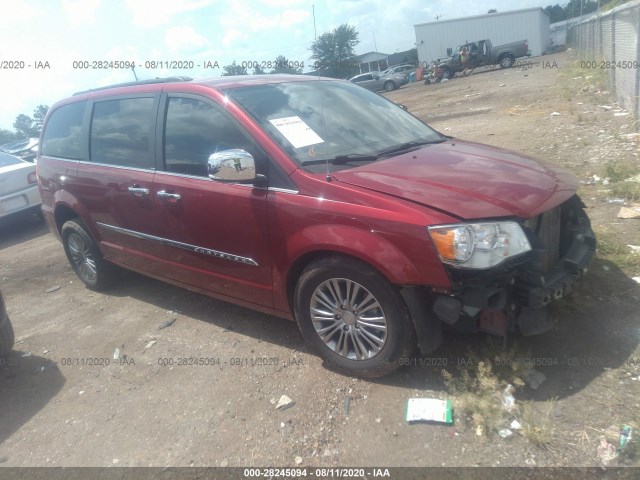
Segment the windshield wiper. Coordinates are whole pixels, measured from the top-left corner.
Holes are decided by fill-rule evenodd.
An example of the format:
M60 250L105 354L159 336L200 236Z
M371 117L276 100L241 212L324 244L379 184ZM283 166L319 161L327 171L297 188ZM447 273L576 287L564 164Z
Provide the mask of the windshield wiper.
M310 160L302 162L302 165L308 165L321 164L328 163L336 165L343 165L349 162L356 161L354 162L363 161L374 161L379 159L379 155L363 154L349 154L345 155L339 155L333 158L318 160Z
M413 141L404 143L397 146L381 152L377 155L382 156L400 152L421 146L429 144L441 143L447 140L444 138L439 138L441 139L426 141Z

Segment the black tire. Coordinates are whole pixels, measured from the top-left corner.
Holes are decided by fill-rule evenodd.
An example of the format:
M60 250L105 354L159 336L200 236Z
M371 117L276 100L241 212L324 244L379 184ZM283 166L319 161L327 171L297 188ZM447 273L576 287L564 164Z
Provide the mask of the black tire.
M4 357L13 349L14 343L14 333L11 322L6 314L3 310L0 314L5 315L5 319L0 319L0 325L3 325L0 328L0 357Z
M409 311L398 290L379 273L367 264L351 258L336 255L319 259L308 266L299 277L294 296L294 308L296 320L305 340L319 352L327 365L349 375L368 378L379 377L390 373L400 366L401 360L410 356L416 348L415 334ZM311 311L315 304L317 313L313 321ZM318 330L325 330L325 338L321 338ZM345 301L345 305L339 305L339 301ZM358 307L365 307L359 313Z
M515 60L513 56L509 55L504 55L500 60L500 67L504 69L509 68L511 68L515 62Z
M114 282L116 271L116 267L104 260L102 255L96 244L87 231L83 223L78 218L65 222L62 228L62 240L65 253L71 266L76 274L88 288L98 291L103 290L110 286Z
M394 90L397 88L394 82L389 80L390 81L388 81L384 83L384 87L385 91L389 92Z

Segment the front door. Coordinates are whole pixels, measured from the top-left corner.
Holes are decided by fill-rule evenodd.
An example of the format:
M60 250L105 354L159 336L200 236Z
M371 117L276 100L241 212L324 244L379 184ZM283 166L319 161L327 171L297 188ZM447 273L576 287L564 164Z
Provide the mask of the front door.
M195 95L165 94L161 102L162 138L161 165L155 176L152 195L162 232L163 253L174 280L225 296L268 307L273 307L271 259L267 227L266 206L267 189L246 184L226 183L210 179L208 175L207 161L213 153L231 149L243 149L254 157L257 169L265 169L266 156L226 112L212 101Z

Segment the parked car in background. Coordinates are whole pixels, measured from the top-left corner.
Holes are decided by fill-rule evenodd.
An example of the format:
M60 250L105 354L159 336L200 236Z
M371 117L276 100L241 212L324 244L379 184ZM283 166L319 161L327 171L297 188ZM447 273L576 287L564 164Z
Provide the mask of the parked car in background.
M38 189L36 173L36 165L4 152L0 152L0 220L4 220L8 217L20 214L40 213L42 201Z
M409 82L408 77L403 74L396 73L388 75L384 75L382 72L374 71L357 75L348 80L371 91L392 91L397 89Z
M515 330L532 335L552 328L546 305L568 293L586 270L595 251L595 238L581 200L576 196L577 178L561 168L502 149L443 136L389 100L347 81L298 75L267 75L252 78L233 76L197 81L181 78L160 79L102 88L78 94L55 104L46 117L37 166L45 219L61 243L74 272L90 289L105 289L114 279L114 264L226 301L296 321L305 339L332 365L349 374L367 377L383 375L406 363L418 345L425 354L441 345L443 325L466 332L481 331L506 336Z
M34 162L37 156L39 139L37 138L25 138L0 145L0 151L11 154L29 162Z
M12 350L14 343L14 332L8 316L2 293L0 291L0 357L4 357Z
M399 65L393 66L383 71L381 75L389 75L398 73L403 74L407 76L417 68L413 65L409 64Z

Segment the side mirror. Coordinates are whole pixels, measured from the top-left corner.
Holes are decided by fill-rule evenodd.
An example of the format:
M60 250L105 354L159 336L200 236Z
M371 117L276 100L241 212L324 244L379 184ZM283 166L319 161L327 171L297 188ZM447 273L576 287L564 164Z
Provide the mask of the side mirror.
M223 182L246 183L252 183L256 180L255 161L251 154L242 149L230 149L214 153L209 156L208 163L208 175L210 179Z

